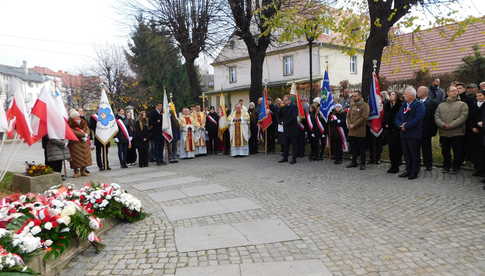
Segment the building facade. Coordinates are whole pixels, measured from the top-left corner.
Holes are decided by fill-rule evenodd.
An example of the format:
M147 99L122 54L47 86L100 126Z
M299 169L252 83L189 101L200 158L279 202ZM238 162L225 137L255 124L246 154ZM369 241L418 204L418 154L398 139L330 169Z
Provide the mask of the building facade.
M269 88L270 96L279 97L289 92L292 82L296 82L299 93L308 96L310 91L309 78L310 70L309 66L310 60L308 45L305 40L288 43L282 43L275 46L270 46L267 52L263 68L263 81ZM210 105L219 106L220 98L224 94L226 105L234 106L241 99L247 104L249 100L249 89L251 81L251 76L250 72L251 64L245 43L234 36L225 46L212 64L214 68L214 90L207 93ZM313 44L312 59L313 90L318 92L325 68L328 68L330 81L332 86L338 86L341 81L347 80L352 84L357 84L361 82L363 57L360 50L357 55L349 56L342 51L342 47L331 43L331 35L323 35Z

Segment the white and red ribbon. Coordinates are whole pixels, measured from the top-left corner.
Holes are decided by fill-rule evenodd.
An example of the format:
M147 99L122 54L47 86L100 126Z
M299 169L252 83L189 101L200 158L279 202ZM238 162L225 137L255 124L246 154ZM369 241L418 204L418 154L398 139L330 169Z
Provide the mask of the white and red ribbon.
M129 136L129 133L125 125L122 120L118 119L116 121L123 134L128 140L130 143L132 139L132 138L133 137Z

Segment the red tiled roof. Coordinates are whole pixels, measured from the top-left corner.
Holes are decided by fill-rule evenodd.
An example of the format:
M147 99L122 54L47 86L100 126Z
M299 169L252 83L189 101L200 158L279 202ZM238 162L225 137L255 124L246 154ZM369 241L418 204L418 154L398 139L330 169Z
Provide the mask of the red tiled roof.
M80 88L84 82L94 82L99 81L97 77L91 76L77 75L73 75L61 70L57 72L54 71L48 68L36 66L31 69L32 70L44 75L56 77L60 78L62 81L64 86L72 88Z
M462 58L473 54L473 45L481 45L481 53L485 54L485 21L483 21L467 25L466 31L460 36L453 40L451 39L456 32L459 24L454 24L430 29L414 33L400 35L393 38L390 46L385 49L380 70L380 75L386 77L387 80L404 80L413 78L416 71L423 70L429 70L431 74L437 74L450 73L456 70L459 65L462 64Z

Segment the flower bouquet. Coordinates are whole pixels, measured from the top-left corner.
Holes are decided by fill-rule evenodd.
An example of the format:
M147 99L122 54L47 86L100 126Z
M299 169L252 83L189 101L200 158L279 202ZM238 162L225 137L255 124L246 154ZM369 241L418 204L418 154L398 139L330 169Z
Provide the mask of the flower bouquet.
M44 261L59 257L70 245L73 240L81 241L86 240L96 247L96 251L103 247L100 239L95 232L103 227L100 218L111 218L129 222L133 222L142 219L146 216L142 208L141 202L130 194L121 190L118 184L99 184L89 183L79 190L75 190L70 186L62 186L54 187L42 194L15 194L1 200L0 205L0 272L13 272L34 273L25 264L30 258L44 252Z
M53 169L50 167L46 165L40 164L35 164L35 162L29 163L30 162L25 162L26 164L26 175L33 177L43 175L49 174L53 173Z

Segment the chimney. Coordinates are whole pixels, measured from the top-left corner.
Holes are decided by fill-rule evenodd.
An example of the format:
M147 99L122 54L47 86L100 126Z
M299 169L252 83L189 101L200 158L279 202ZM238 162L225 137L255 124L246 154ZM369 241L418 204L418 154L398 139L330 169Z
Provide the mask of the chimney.
M27 66L27 61L24 60L22 63L22 65L24 72L25 75L28 75L29 71L28 67Z

